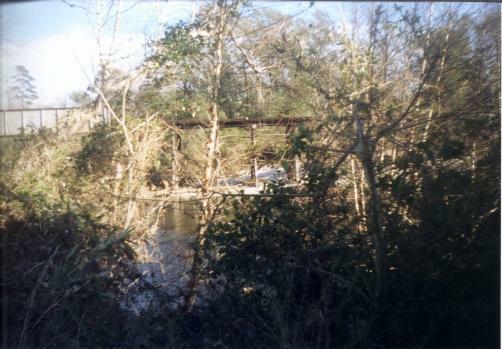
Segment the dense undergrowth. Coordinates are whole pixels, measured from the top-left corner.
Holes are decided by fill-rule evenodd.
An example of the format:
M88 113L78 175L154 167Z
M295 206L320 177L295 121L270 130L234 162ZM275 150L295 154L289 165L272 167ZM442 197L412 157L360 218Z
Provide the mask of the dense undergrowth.
M320 155L307 147L315 139L300 131L294 137L292 151L296 148L312 152L302 196L282 183L269 184L262 198L238 198L211 223L204 241L201 292L196 303L188 311L180 306L185 290L170 295L157 285L148 284L135 268L136 257L133 247L138 237L132 229L122 229L109 223L93 209L111 201L91 202L110 186L99 181L99 171L118 157L98 145L108 134L104 125L82 141L82 146L61 150L57 139L43 134L13 143L17 152L3 158L3 174L0 189L3 308L9 319L4 325L3 346L27 348L450 348L497 348L499 335L500 156L499 137L495 133L473 167L465 165L471 151L445 130L437 130L430 141L419 144L415 151L403 154L392 164L381 164L378 186L382 193L382 213L387 236L388 289L384 300L375 295L374 243L372 235L360 230L361 217L354 214L349 188L339 184L323 189L332 164L317 160ZM126 303L146 291L152 296L150 305L134 311ZM81 190L98 182L94 194L82 195ZM481 134L493 126L481 124L477 132ZM63 179L67 186L56 187Z
M478 164L476 176L469 170L441 165L445 154L429 153L429 160L437 165L424 170L409 183L404 175L380 183L381 187L406 187L415 194L411 208L416 222L412 224L389 207L385 220L388 231L389 289L384 303L377 301L373 287L375 280L372 238L357 231L345 190L294 199L295 191L280 184L269 185L265 193L275 196L234 201L231 217L211 225L205 241L203 291L199 300L189 312L180 311L179 296L157 292L151 307L135 313L122 306L127 284L139 276L133 267L134 253L129 244L130 232L100 223L98 219L67 202L49 199L40 194L13 192L2 186L2 216L3 286L7 296L5 305L8 316L6 347L49 348L403 348L496 348L498 344L499 278L499 209L489 210L490 203L497 203L499 195L497 188L498 149L494 147ZM401 159L399 163L414 174L426 151ZM388 202L403 200L403 191L391 190ZM423 180L435 195L421 195ZM317 180L305 186L318 186Z
M447 7L442 14L423 16L418 6L391 10L374 5L367 26L368 37L337 28L321 15L312 23L285 19L273 13L238 22L237 2L217 1L214 7L232 17L237 31L226 39L227 50L219 54L228 70L223 74L210 75L215 45L208 28L223 25L202 6L201 22L167 28L156 72L165 78L164 87L174 86L171 97L155 93L153 81L141 91L116 93L111 105L123 107L108 124L99 124L81 139L46 130L24 138L0 140L0 240L2 255L2 346L8 348L210 348L352 349L499 348L500 335L500 48L500 10L470 15ZM161 215L164 202L155 196L149 209L148 182L167 190L177 154L179 158L179 182L172 185L200 186L250 167L252 155L275 165L300 155L305 170L301 184L294 188L283 183L269 183L261 196L230 198L229 194L200 198L199 235L193 240L193 289L171 293L135 267L143 261L138 254ZM251 145L248 130L219 131L218 122L226 118L299 115L308 109L315 115L313 123L281 134L274 128L257 132L257 145ZM204 130L181 131L172 126L178 117L205 117L215 114L214 139ZM209 36L203 51L191 46L198 32ZM252 79L246 66L253 60L263 65ZM182 149L176 149L175 133L184 135ZM171 67L183 67L175 78ZM151 301L135 307L135 299ZM163 114L168 106L175 118ZM242 35L243 47L234 46ZM261 29L272 30L262 37Z
M378 302L373 291L375 276L372 241L368 235L358 233L343 208L344 196L332 198L325 203L314 200L300 203L280 196L292 192L279 188L271 188L269 193L279 194L277 198L239 203L239 212L232 221L214 227L207 242L211 246L207 271L209 279L213 281L217 297L211 300L212 312L220 315L215 323L225 335L227 347L264 347L309 348L349 347L354 348L387 347L394 348L498 348L500 210L496 208L488 215L482 215L486 210L479 201L497 203L499 193L485 188L497 188L496 179L482 178L470 182L471 173L443 168L435 174L423 171L424 178L434 190L433 198L416 197L413 207L418 223L411 225L398 215L392 214L386 216L389 237L388 248L389 290L383 302ZM490 154L482 163L489 164L493 159ZM459 189L471 194L455 196Z
M203 292L190 312L182 311L178 300L184 295L169 295L151 284L148 292L155 290L152 305L136 313L124 306L129 283L142 279L134 267L135 256L130 244L136 236L103 221L85 209L96 204L73 203L75 196L54 191L32 190L34 183L23 190L23 180L13 191L2 181L1 212L3 309L9 315L4 330L5 347L40 348L414 348L496 348L498 344L500 232L499 151L496 141L477 162L476 169L456 165L455 159L465 157L464 149L452 149L456 143L443 137L442 146L431 149L431 144L422 144L419 150L396 160L400 175L381 179L379 186L385 195L384 220L387 228L389 284L385 301L378 301L374 292L375 277L374 248L371 236L358 230L359 223L352 213L346 190L318 190L327 169L322 165L313 166L305 189L312 197L294 197L295 191L280 184L270 185L265 193L274 196L252 199L239 199L224 217L210 226L204 246ZM397 208L408 206L406 214Z
M497 348L499 339L500 183L500 141L496 132L472 166L467 166L471 150L446 131L437 129L431 141L420 143L415 150L404 154L389 165L381 164L378 186L382 194L382 209L387 238L388 288L385 298L378 300L375 290L374 242L372 235L360 230L361 217L355 215L347 188L341 185L323 189L323 183L329 183L330 163L314 160L320 156L303 143L295 146L311 152L312 159L303 189L307 196L295 196L296 192L280 183L270 184L261 198L235 200L227 212L209 226L203 248L202 292L194 306L186 312L179 304L185 294L166 294L159 286L140 282L130 290L128 286L142 278L134 268L135 254L131 247L138 235L106 222L106 208L112 204L103 194L111 191L110 185L100 180L100 171L119 157L100 144L110 131L104 125L82 141L82 146L61 151L57 140L44 134L15 142L14 147L18 153L4 157L0 196L3 308L9 318L4 324L4 347L38 348ZM153 297L151 305L134 312L125 305L131 291L140 295L146 288ZM494 126L482 124L476 131L481 134ZM313 140L302 130L295 138ZM85 195L82 190L93 186L96 192Z
M2 186L0 233L2 237L2 287L5 297L2 310L8 314L8 320L4 325L4 343L8 347L35 348L48 347L53 348L74 347L110 347L122 342L125 334L123 325L129 315L121 307L119 301L124 289L124 280L135 275L131 262L135 254L126 241L130 232L100 223L89 214L59 202L51 202L41 195L13 193Z

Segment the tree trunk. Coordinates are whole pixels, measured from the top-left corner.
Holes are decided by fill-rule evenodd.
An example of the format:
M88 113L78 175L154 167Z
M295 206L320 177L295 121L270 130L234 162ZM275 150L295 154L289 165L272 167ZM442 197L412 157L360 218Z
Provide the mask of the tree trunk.
M190 311L195 301L200 276L202 260L201 254L207 229L212 219L213 213L213 207L209 196L208 198L209 188L213 185L216 178L217 168L218 141L220 112L219 103L220 96L219 95L223 63L224 39L227 28L227 13L222 3L216 1L215 9L219 16L218 25L215 41L214 61L216 62L211 73L211 104L210 109L211 127L208 139L205 160L205 169L201 189L201 201L197 232L196 232L193 255L192 266L187 287L187 293L184 298L183 311Z
M358 219L359 220L361 219L361 214L359 202L359 193L358 182L355 167L355 160L353 156L351 156L351 161L350 159L351 167L352 179L353 183L354 199L355 208ZM362 232L362 230L360 222L358 222L357 226L359 232Z
M386 246L383 227L380 216L381 208L381 201L376 179L375 166L373 157L374 153L374 146L368 140L364 132L360 117L356 116L356 126L359 143L358 155L362 165L367 185L368 185L370 197L369 198L367 229L372 235L375 247L376 292L376 296L379 305L382 304L385 298L387 282L386 271Z
M386 245L383 227L380 216L381 207L379 191L377 187L375 170L374 169L373 153L369 150L361 156L361 159L366 179L369 189L370 196L369 205L369 217L367 225L368 230L372 233L375 246L375 264L377 281L376 288L376 296L380 303L385 298L386 288Z

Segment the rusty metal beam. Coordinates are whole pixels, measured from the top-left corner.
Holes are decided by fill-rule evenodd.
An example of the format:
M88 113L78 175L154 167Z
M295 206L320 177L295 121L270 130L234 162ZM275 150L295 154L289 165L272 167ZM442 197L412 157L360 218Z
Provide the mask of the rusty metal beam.
M314 119L310 117L281 117L277 118L270 118L248 119L234 119L224 120L220 122L220 128L247 128L253 125L257 125L257 127L264 126L284 126L284 127L304 124L313 121ZM176 126L182 129L200 128L207 128L210 126L207 122L200 120L182 120L175 122Z

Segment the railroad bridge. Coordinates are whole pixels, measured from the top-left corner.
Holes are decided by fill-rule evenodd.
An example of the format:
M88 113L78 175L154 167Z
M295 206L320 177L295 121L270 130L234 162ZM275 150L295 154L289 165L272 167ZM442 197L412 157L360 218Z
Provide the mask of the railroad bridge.
M219 121L219 128L245 128L249 129L251 144L256 146L256 132L259 127L269 126L286 128L286 134L290 134L296 126L308 123L313 119L309 117L278 117L274 118L260 118L252 119L248 118L242 119L231 119ZM181 136L178 132L173 136L172 151L173 165L171 183L175 188L178 183L179 156L181 149ZM209 123L199 120L192 120L182 120L175 122L176 127L183 129L206 128L210 127ZM255 154L251 160L250 176L251 181L258 187L258 160ZM298 156L294 156L294 167L295 181L299 183L300 177L300 160Z
M64 127L70 127L73 123L73 133L81 134L89 132L96 123L106 118L106 114L102 117L97 117L91 113L86 113L78 108L26 108L24 109L12 109L0 110L0 137L21 136L45 128L58 130ZM251 145L256 145L256 133L258 128L267 126L284 127L287 134L291 133L295 127L312 121L311 117L269 117L252 119L246 118L221 120L219 124L220 128L245 128L249 129ZM179 167L182 142L180 133L174 133L172 140L172 153L173 163L171 179L171 185L176 188L179 183ZM211 127L208 122L196 119L177 120L173 124L181 130L207 128ZM258 186L258 158L253 154L250 171L252 180ZM295 181L299 182L300 172L300 160L296 155L294 160L295 174Z

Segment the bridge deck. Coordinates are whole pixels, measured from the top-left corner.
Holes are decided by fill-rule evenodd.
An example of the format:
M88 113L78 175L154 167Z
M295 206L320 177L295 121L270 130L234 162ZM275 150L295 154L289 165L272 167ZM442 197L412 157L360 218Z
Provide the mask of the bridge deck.
M224 120L220 121L220 128L243 128L248 127L252 125L263 126L284 126L282 127L294 126L307 123L314 119L310 117L278 117L276 118L233 119ZM174 123L179 128L183 129L200 128L198 127L206 128L210 127L210 123L208 121L198 120L187 120L181 120Z
M57 128L60 122L59 118L63 115L57 113L65 113L78 111L80 108L54 108L48 107L46 108L2 109L0 112L0 136L14 136L23 135L26 128L39 129L43 127L52 128ZM219 124L220 128L247 128L256 125L256 127L269 126L279 126L288 128L307 123L314 119L310 117L285 117L245 118L221 120ZM186 119L173 122L175 126L181 129L210 128L210 122L207 120L195 119Z

